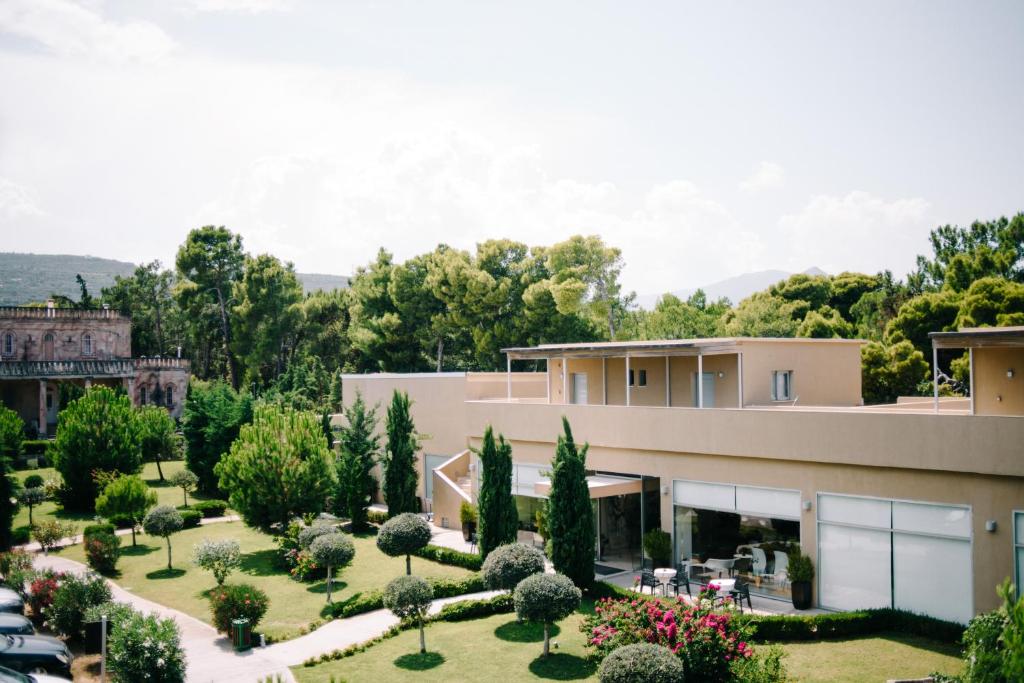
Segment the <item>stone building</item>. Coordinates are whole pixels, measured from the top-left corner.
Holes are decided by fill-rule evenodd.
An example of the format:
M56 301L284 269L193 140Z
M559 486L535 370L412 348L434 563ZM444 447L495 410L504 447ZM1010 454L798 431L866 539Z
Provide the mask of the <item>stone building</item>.
M60 404L61 385L72 385L83 388L99 385L122 386L136 405L154 404L164 406L175 419L181 416L190 371L188 361L180 358L131 358L131 319L107 308L100 310L77 310L56 308L51 301L46 307L0 307L0 402L20 414L31 429L43 436L54 433Z

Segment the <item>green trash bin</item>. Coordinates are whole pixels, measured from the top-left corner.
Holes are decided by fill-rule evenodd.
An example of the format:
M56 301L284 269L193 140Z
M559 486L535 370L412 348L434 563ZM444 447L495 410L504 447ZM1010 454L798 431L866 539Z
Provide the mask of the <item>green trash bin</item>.
M243 618L232 620L232 638L235 651L243 651L251 649L251 626L248 619Z

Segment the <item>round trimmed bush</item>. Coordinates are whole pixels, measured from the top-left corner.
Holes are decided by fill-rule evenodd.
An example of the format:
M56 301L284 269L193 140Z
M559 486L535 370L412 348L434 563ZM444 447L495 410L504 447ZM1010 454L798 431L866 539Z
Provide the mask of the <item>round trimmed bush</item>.
M544 623L544 645L543 656L547 656L549 652L549 625L568 616L578 608L582 596L581 592L567 576L560 574L550 574L542 573L530 576L523 580L516 586L513 597L516 614L521 620Z
M183 529L194 528L200 525L202 518L202 514L194 510L187 509L179 511L183 521Z
M23 487L27 489L43 487L45 483L44 479L41 475L33 474L26 477L23 483Z
M388 520L379 530L376 541L378 548L387 555L394 557L405 555L407 575L411 575L411 563L410 554L426 546L431 541L431 532L429 524L419 515L412 513L402 513Z
M332 534L337 532L336 528L327 524L315 524L303 528L299 531L297 539L301 549L309 549L314 540L322 536Z
M427 613L433 598L433 589L427 581L420 577L408 575L396 578L389 582L385 588L383 596L383 605L400 619L416 619L420 632L420 652L426 652L423 618Z
M209 595L214 626L222 633L229 634L233 620L243 618L248 619L253 629L265 615L269 602L267 595L261 590L248 584L218 586Z
M222 585L229 574L240 565L240 546L237 540L231 539L214 540L206 539L194 546L192 558L194 564L204 570L211 571L218 585Z
M685 671L681 660L666 647L650 643L637 643L618 648L605 658L599 670L600 683L680 683L685 680Z
M327 602L331 603L332 570L347 566L355 556L355 549L351 540L343 534L336 532L316 537L310 545L309 550L312 559L319 565L327 567Z
M167 505L161 505L154 508L147 513L143 521L143 529L147 534L164 537L167 545L168 555L168 571L172 568L170 536L182 529L184 525L183 517L174 507Z
M488 555L481 568L483 578L489 589L496 590L512 590L524 579L534 574L545 572L545 557L541 551L531 546L520 543L512 543L497 547Z

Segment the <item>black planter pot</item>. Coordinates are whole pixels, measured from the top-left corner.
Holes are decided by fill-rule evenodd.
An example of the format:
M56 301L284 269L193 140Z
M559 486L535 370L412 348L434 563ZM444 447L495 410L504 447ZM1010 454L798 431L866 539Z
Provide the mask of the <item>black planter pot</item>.
M473 522L466 522L462 524L462 529L464 541L469 542L473 533L475 532L476 528L476 524Z
M791 591L792 603L794 607L799 610L804 610L809 609L812 605L812 584L808 581L797 581L791 583Z
M85 622L85 650L86 654L97 654L101 652L102 646L102 622ZM108 620L106 624L108 638L112 627L112 622Z

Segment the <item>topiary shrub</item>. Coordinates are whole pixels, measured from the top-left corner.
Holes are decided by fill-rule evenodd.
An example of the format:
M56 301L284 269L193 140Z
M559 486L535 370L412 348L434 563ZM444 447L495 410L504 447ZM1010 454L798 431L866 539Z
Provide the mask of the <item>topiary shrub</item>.
M492 551L483 563L481 572L486 585L493 590L512 590L524 579L531 575L544 572L545 566L545 558L542 552L534 547L519 543L513 543L500 546Z
M67 573L58 579L56 589L53 593L50 605L42 610L45 626L66 637L75 638L82 632L84 612L89 607L111 601L112 596L110 587L104 578L96 574L88 573L82 575Z
M418 623L420 634L420 653L426 652L424 626L424 620L433 598L433 591L429 583L424 578L409 575L396 578L387 584L383 597L383 605L400 619L415 619Z
M199 479L195 473L187 469L183 469L176 472L169 477L168 482L172 485L181 488L183 492L183 497L184 505L188 507L188 493L194 491L198 485Z
M172 556L170 536L182 529L184 522L180 513L173 507L166 505L162 505L154 508L146 515L143 521L143 529L147 534L164 537L167 545L168 557L168 570L172 570Z
M655 567L665 567L669 566L671 559L671 536L666 532L661 529L650 529L643 537L642 541L644 550L648 557L650 557Z
M195 501L190 507L194 510L198 511L202 514L204 518L219 517L224 516L226 510L228 506L227 501L216 499L208 499L210 500Z
M297 539L299 548L304 550L308 550L313 542L319 537L335 533L337 533L337 529L333 526L326 524L314 524L314 525L303 527L298 533Z
M20 504L28 508L29 514L29 527L34 526L33 514L34 508L47 500L47 495L45 489L41 486L27 487L18 492L17 499Z
M109 574L114 572L121 553L121 541L114 533L95 533L83 537L83 544L89 566L96 571L105 574Z
M599 672L600 683L680 683L686 679L683 665L679 658L666 647L649 643L639 643L617 648L603 660Z
M108 656L109 668L118 682L143 681L150 683L182 683L185 678L185 655L181 645L179 628L172 619L163 619L153 615L142 615L137 613L127 618L119 627L113 629L108 640Z
M87 539L93 536L108 534L115 534L116 528L113 524L104 522L105 523L96 523L88 525L83 529L82 533L83 539Z
M317 564L327 568L327 602L331 604L332 571L350 564L355 554L355 549L351 540L343 534L335 532L330 534L319 536L312 541L309 548L310 555Z
M579 607L582 593L569 578L561 574L545 574L541 573L527 577L516 586L514 593L514 600L517 616L522 620L543 623L544 635L543 656L547 657L549 653L549 628L552 623L568 616Z
M218 586L222 585L229 574L240 565L240 546L237 540L231 539L215 540L205 539L193 547L192 561L195 565L212 573Z
M232 620L245 618L249 620L250 626L254 628L261 620L265 614L269 604L268 596L261 590L249 584L239 584L221 586L214 589L209 595L213 620L215 626L219 632L230 634Z
M202 516L200 512L193 510L178 510L182 518L183 524L182 528L185 529L194 528L200 526L202 518Z
M429 524L419 515L412 513L403 513L388 520L380 529L376 539L377 547L386 554L393 557L405 555L407 575L411 575L411 554L427 545L431 538L431 532Z
M23 483L24 488L34 488L43 487L45 483L44 479L41 475L33 474L26 477Z
M148 512L157 502L157 496L139 476L119 476L111 480L103 489L95 503L97 513L115 523L123 523L132 529L132 546L136 545L136 528L142 521Z

